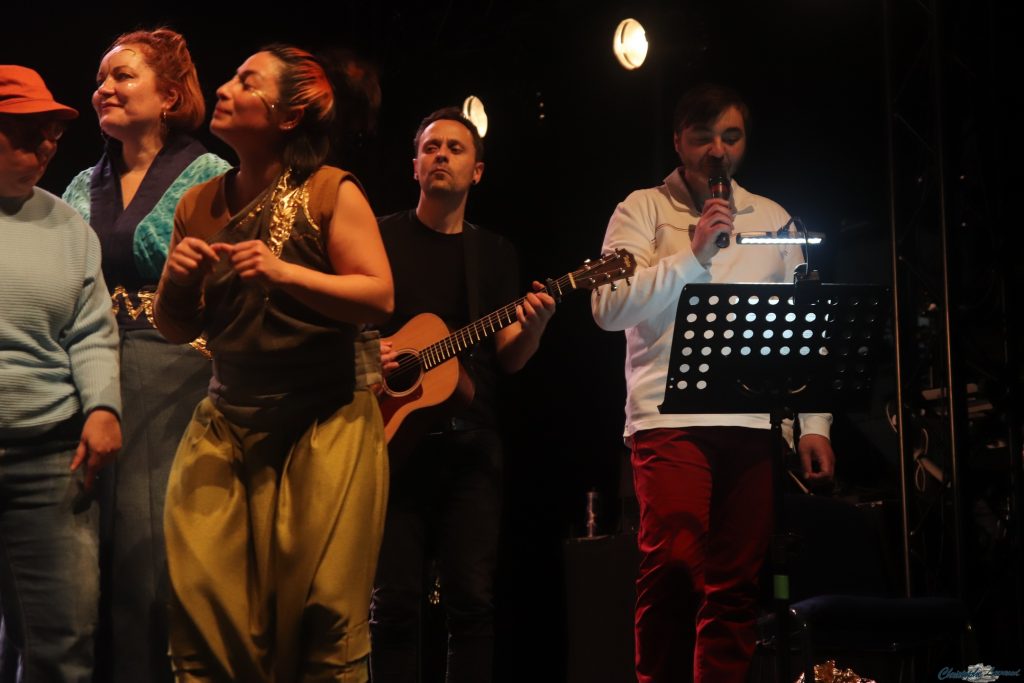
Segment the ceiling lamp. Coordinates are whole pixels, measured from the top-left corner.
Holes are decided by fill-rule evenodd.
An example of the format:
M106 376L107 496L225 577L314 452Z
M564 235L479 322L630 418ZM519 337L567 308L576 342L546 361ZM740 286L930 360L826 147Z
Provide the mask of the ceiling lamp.
M486 136L488 128L488 118L483 103L478 97L471 95L464 100L462 110L463 115L475 125L481 138Z
M647 55L649 46L643 26L636 19L628 18L620 22L615 32L613 40L613 51L620 64L627 70L634 70L642 65Z

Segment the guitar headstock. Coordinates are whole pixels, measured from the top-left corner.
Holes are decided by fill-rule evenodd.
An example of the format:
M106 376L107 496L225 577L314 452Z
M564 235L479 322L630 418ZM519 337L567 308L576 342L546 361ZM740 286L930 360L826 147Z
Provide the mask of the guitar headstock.
M612 290L616 288L615 282L626 279L628 285L628 278L632 277L635 271L636 263L631 253L624 249L620 248L597 259L584 262L583 266L571 274L571 281L576 289L594 289L605 284L612 284Z

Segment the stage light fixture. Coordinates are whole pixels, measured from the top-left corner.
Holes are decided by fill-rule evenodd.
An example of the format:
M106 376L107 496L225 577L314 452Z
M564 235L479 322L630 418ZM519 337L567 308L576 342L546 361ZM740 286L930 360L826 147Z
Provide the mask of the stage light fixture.
M488 119L483 102L476 96L471 95L464 100L462 111L463 115L475 125L481 138L486 136L488 128Z
M628 70L634 70L642 65L647 55L649 46L643 26L636 19L628 18L620 22L615 32L613 40L613 51L620 64Z

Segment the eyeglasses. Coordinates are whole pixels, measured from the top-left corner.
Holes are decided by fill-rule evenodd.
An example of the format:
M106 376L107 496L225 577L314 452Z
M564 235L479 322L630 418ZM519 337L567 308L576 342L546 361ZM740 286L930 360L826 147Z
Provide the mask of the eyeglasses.
M10 145L16 149L32 152L36 151L44 141L57 142L62 136L66 128L66 122L49 118L41 118L28 115L13 115L5 114L0 116L0 131L8 138Z

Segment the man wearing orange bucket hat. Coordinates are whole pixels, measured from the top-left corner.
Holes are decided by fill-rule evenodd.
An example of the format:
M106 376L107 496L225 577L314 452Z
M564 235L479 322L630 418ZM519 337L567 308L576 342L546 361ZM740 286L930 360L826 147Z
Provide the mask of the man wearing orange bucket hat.
M97 536L98 512L92 494L96 474L120 449L120 398L117 362L117 331L101 270L98 237L71 207L36 185L53 157L67 121L78 117L77 111L55 100L37 72L22 66L0 65L0 388L0 589L0 606L9 641L21 659L22 681L91 681L99 583Z

